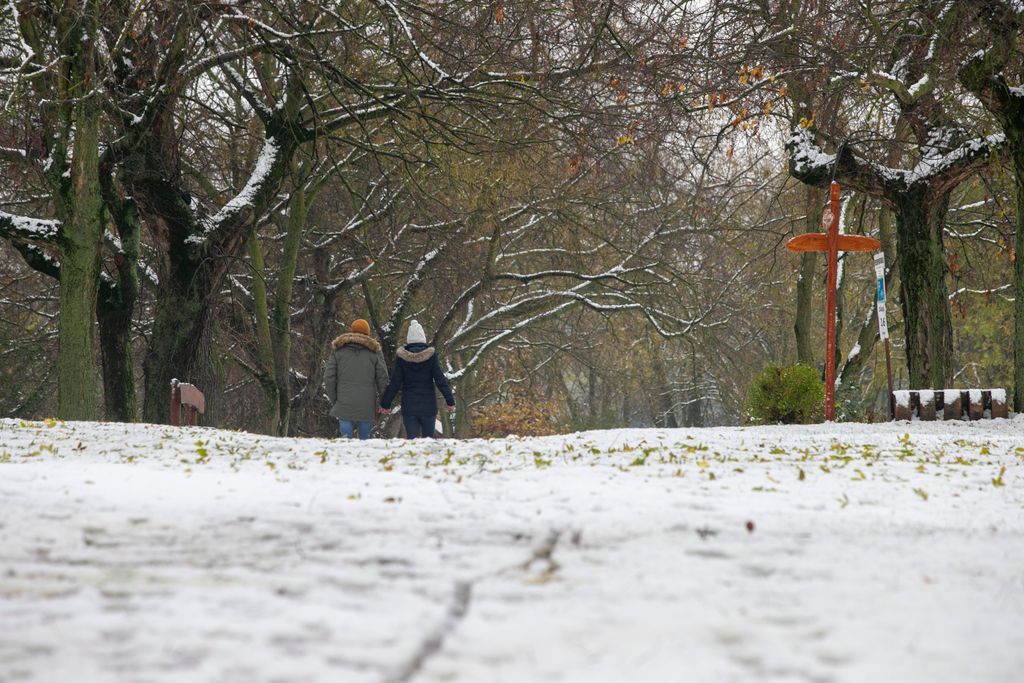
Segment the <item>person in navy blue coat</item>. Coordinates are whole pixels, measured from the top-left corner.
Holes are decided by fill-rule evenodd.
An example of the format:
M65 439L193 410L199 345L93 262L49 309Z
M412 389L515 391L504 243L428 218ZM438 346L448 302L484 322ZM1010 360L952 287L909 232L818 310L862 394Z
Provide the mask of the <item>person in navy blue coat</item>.
M437 409L435 386L441 391L450 413L456 408L453 393L442 370L434 348L427 344L423 328L416 320L412 320L409 326L406 345L397 351L394 372L380 400L381 412L388 412L398 391L402 391L401 406L402 419L405 427L407 438L434 437Z

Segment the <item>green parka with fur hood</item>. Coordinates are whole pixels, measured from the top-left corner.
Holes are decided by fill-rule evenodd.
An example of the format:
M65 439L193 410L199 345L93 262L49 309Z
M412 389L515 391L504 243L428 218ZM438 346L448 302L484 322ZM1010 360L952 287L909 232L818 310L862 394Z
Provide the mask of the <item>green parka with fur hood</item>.
M350 332L338 336L332 343L333 351L327 363L324 381L324 387L331 405L330 415L335 418L353 421L373 421L379 398L384 392L388 383L388 374L379 343L367 335Z

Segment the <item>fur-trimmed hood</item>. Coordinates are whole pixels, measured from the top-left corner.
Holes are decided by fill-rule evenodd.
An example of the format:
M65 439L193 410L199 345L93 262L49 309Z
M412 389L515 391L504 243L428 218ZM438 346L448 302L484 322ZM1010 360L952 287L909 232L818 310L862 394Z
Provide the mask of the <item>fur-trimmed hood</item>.
M358 333L349 332L340 335L332 341L332 348L336 350L347 344L355 343L362 346L377 354L381 348L379 343L372 338L366 335Z
M422 350L414 352L402 347L397 350L396 355L400 358L408 362L419 363L427 361L434 355L435 351L434 347L428 347Z

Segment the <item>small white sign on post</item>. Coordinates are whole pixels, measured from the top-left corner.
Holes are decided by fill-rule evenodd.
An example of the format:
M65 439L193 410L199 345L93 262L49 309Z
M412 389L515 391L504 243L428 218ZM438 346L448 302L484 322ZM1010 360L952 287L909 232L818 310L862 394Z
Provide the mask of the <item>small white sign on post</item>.
M881 251L874 255L874 264L877 282L877 309L878 323L880 339L885 340L889 338L889 334L887 326L886 309L885 270L884 255Z

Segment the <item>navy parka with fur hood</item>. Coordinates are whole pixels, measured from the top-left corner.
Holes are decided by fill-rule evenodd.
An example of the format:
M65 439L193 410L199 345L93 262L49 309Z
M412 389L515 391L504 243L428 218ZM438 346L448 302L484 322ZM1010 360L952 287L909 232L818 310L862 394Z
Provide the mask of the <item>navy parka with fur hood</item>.
M448 406L455 406L453 393L442 370L434 348L423 342L408 343L397 351L394 372L380 402L381 407L389 410L398 391L402 391L401 408L403 414L423 417L434 416L438 413L435 389L435 385L441 392Z

